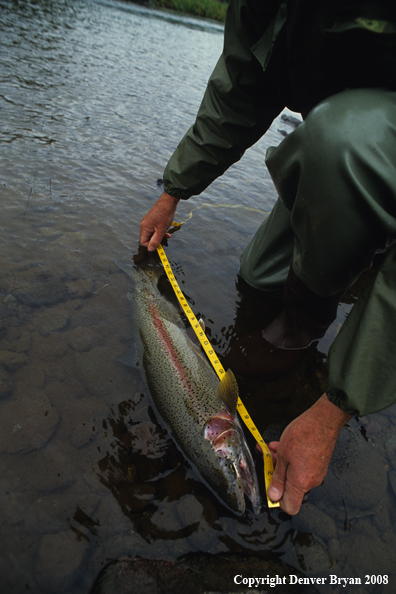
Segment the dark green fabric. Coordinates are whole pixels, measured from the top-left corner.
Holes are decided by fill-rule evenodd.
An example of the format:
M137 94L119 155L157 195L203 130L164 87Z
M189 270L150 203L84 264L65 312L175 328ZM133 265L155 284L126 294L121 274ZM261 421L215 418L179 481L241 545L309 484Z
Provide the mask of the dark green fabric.
M276 116L286 107L305 115L320 101L347 88L385 86L396 91L396 4L378 0L375 4L356 0L289 0L282 3L278 0L231 0L227 12L223 52L210 79L195 122L188 131L172 156L164 172L165 192L183 200L200 193L233 163L240 159L244 152L264 134Z
M265 291L279 291L285 283L292 257L294 270L304 284L317 294L327 297L346 290L371 265L376 254L386 249L396 236L396 92L377 89L354 89L330 97L311 111L305 121L276 148L268 150L267 163L280 197L271 213L262 224L242 255L240 274L250 285ZM396 314L396 253L387 258L376 278L354 307L331 349L328 361L328 397L336 404L350 413L361 415L380 410L396 402L396 376L393 367Z
M284 205L281 199L278 199L271 212L261 225L250 242L242 253L239 274L250 285L265 292L283 294L293 252L294 246L294 235L291 223L291 212Z
M274 210L242 257L242 272L251 269L246 278L252 285L272 291L281 289L292 253L295 273L318 295L331 295L348 286L371 261L374 253L395 236L395 190L396 136L394 123L386 124L387 115L377 94L378 104L363 111L349 99L362 88L387 89L385 105L391 106L390 91L396 91L396 2L349 0L231 0L227 14L223 52L209 81L197 118L175 151L164 172L165 192L183 200L200 193L266 132L275 117L286 107L301 113L306 121L277 148L268 153L267 164L281 198ZM341 408L363 414L384 408L396 401L392 364L392 350L396 304L392 307L393 283L388 280L396 277L395 263L390 261L378 279L382 292L377 293L373 284L366 294L369 306L359 299L333 346L329 360L329 397ZM326 113L329 97L349 97L345 112L347 127L341 114ZM265 257L267 246L271 245L272 260ZM341 142L337 142L336 131L342 131ZM373 320L383 320L375 329Z
M285 205L291 212L291 224L294 234L293 267L296 274L310 289L320 296L329 297L344 291L354 283L363 271L370 267L377 251L385 249L396 236L396 111L396 92L378 89L353 89L334 95L323 101L311 111L305 121L276 148L267 154L267 165L279 195Z
M231 2L228 9L225 30L224 50L211 76L194 125L189 129L171 158L164 172L164 188L167 193L179 199L185 199L200 193L232 164L241 158L246 149L257 141L266 131L284 106L278 95L273 67L270 72L264 73L260 64L250 49L255 44L265 28L257 26L262 23L269 24L276 15L280 2L247 2L239 4Z

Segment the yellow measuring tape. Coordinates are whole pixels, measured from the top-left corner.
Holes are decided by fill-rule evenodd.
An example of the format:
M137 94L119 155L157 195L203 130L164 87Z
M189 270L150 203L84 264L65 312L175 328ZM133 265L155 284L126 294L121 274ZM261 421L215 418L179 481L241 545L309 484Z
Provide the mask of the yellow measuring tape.
M221 364L206 335L194 314L188 304L177 282L163 248L161 244L156 248L168 278L183 309L204 350L207 355L219 378L222 379L225 371ZM279 502L274 502L269 499L268 494L268 490L271 480L274 468L273 467L272 457L268 447L256 427L240 398L238 398L237 409L243 421L261 447L263 452L264 462L264 475L268 507L279 507Z

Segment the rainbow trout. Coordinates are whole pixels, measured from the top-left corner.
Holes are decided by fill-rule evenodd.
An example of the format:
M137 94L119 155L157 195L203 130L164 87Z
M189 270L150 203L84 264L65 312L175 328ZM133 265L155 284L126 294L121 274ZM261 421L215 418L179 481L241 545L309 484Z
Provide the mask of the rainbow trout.
M132 265L116 263L135 283L135 292L127 295L131 303L133 325L137 335L136 353L130 351L117 360L131 366L139 365L142 370L156 411L167 427L179 447L220 501L236 513L243 514L245 510L245 494L250 499L255 513L260 511L259 489L253 461L236 414L236 406L238 398L238 387L233 373L229 369L221 382L200 347L193 342L188 335L179 313L159 292L156 278L151 278L153 271L136 270Z

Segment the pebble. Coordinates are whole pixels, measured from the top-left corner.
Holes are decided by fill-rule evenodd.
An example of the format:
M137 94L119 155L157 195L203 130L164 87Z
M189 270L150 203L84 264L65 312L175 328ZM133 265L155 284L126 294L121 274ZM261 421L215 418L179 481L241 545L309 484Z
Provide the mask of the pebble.
M14 295L10 294L7 294L3 301L6 305L12 306L16 305L17 301L17 299Z
M70 454L71 448L66 449L64 446L62 451L56 443L50 442L46 447L36 452L31 453L26 461L29 465L26 471L26 479L29 483L29 488L36 490L42 493L49 493L63 490L76 483L78 475L77 468L77 464Z
M33 318L33 324L34 328L44 335L46 335L52 332L59 331L65 328L69 322L70 312L62 306L56 306L39 311Z
M177 505L176 512L177 516L182 527L186 527L201 521L203 513L203 507L199 501L192 495L186 495L179 500Z
M43 392L37 389L33 389L23 398L14 399L0 402L0 416L2 420L2 430L0 433L0 452L6 452L10 453L25 452L42 448L51 438L54 434L59 420L59 416L57 411Z
M59 365L61 359L67 352L68 346L63 332L51 334L46 334L39 332L34 332L32 335L32 346L30 354L29 352L30 361L39 359L40 363L40 366L45 368L45 364L50 362L55 366Z
M118 500L123 508L130 510L131 513L141 512L146 508L148 504L154 497L156 493L156 489L154 485L146 484L133 484L127 485L127 484L118 490L117 500Z
M235 584L234 579L235 574L245 577L251 576L270 577L279 576L282 583L276 585L276 594L287 594L291 591L296 594L314 594L319 591L313 586L309 585L296 584L291 588L288 577L292 574L299 578L303 576L295 569L269 555L264 558L252 556L227 554L207 555L200 553L192 553L178 562L166 560L138 557L134 558L124 557L110 563L102 570L94 584L90 594L155 594L183 592L187 591L191 594L216 594L236 592L243 593L250 592L263 594L273 590L269 585L264 585L256 589L249 588L247 584Z
M18 353L6 350L2 350L0 353L0 363L7 371L12 372L16 371L27 363L27 356L23 353Z
M46 592L50 591L59 594L70 590L77 576L78 570L82 564L88 548L88 541L83 538L79 539L73 531L69 530L65 530L54 534L47 534L42 539L38 554L37 562L35 570L37 580Z
M75 350L80 352L84 352L89 350L95 346L98 346L101 340L99 335L93 330L89 327L79 326L69 332L67 336L68 344Z
M344 537L340 541L341 557L345 559L353 568L357 574L363 569L365 574L388 574L390 567L395 567L396 561L396 550L383 542L377 538L372 538L358 533L353 535Z
M74 448L80 448L92 442L96 438L97 434L94 423L88 420L79 423L74 429L70 437L70 441Z
M114 360L115 354L111 348L102 346L98 346L87 352L76 352L76 356L74 368L78 378L85 386L91 394L101 397L116 393L120 396L121 389L127 393L132 388L128 369Z
M313 533L320 538L327 540L327 539L336 537L337 532L336 525L333 519L327 514L308 502L305 502L301 507L299 513L295 516L293 516L293 524L298 530L309 533Z
M67 282L66 286L69 299L85 299L92 296L94 289L94 285L92 281L88 279L78 279L78 280Z
M299 532L293 542L293 546L288 548L283 558L284 561L308 575L313 574L327 573L330 569L334 570L335 562L330 552L322 540L314 535Z
M17 352L26 352L30 349L31 343L31 337L30 333L28 329L24 327L14 326L10 326L7 330L6 337L1 343L0 350L7 350Z
M162 532L175 532L183 528L180 524L177 514L178 501L171 502L167 502L164 506L160 508L152 515L151 519L151 523L157 531Z
M36 365L29 365L29 364L19 369L19 370L15 375L16 384L17 388L22 387L22 389L30 390L34 388L43 388L46 380L45 372L42 366Z
M340 433L327 474L322 485L312 490L309 495L309 502L323 501L327 505L333 506L343 509L345 504L347 509L356 507L361 510L369 510L377 505L386 493L388 481L384 460L376 449L364 439L356 425L351 422L351 426L345 426Z
M78 491L76 488L76 493L73 497L68 490L63 490L59 492L49 493L42 493L33 501L29 505L24 515L24 522L27 530L32 533L44 534L58 532L64 530L67 523L83 533L88 533L91 526L94 531L95 521L90 519L94 513L98 503L97 497L90 493L83 490Z
M67 293L66 288L61 280L54 275L45 266L37 265L5 277L3 283L7 291L21 303L30 307L39 307L53 305L66 299Z
M39 227L38 230L44 238L51 240L51 239L55 239L61 236L63 234L62 233L59 229L51 227Z

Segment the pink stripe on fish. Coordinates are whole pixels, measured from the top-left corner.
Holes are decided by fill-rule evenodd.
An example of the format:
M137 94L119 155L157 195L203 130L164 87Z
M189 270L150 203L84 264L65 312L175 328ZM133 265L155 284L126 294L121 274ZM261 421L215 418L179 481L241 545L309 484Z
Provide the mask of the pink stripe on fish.
M196 399L192 390L190 382L182 363L179 362L178 354L171 341L160 315L156 309L154 304L150 302L149 305L152 318L160 340L168 353L173 367L187 389L192 399Z

